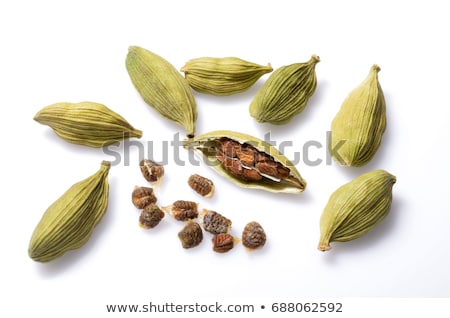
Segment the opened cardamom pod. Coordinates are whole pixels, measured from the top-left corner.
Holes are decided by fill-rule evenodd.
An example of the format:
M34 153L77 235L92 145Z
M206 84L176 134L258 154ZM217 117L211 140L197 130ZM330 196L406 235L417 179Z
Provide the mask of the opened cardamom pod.
M257 122L266 122L278 125L286 124L296 115L303 111L306 106L309 99L313 94L316 88L317 83L315 70L315 66L320 60L318 56L313 55L309 61L305 63L296 63L281 67L275 70L269 77L265 83L257 93L250 105L249 110L251 116L255 118Z
M42 124L51 127L58 136L71 143L83 145L98 148L112 144L125 138L135 137L140 138L142 135L142 131L138 130L133 127L121 116L105 106L99 103L89 102L71 103L63 102L50 105L43 108L34 116L34 120Z
M373 65L366 79L348 95L332 122L331 129L332 133L329 146L332 149L339 147L339 152L333 152L333 158L342 165L355 166L362 166L368 163L373 157L379 148L386 126L387 121L386 116L386 105L384 95L378 80L378 73L380 69L377 65Z
M70 250L79 248L87 242L96 226L105 214L107 208L109 191L108 174L110 167L110 162L104 161L98 171L89 177L75 184L70 188L46 210L34 231L29 244L28 253L33 260L41 262L48 262L55 259Z
M185 128L188 137L193 137L195 133L195 127L197 116L197 105L191 89L186 80L169 62L160 56L143 48L136 46L131 46L126 57L126 68L133 84L145 102L156 110L161 115Z
M217 58L209 57L203 57L189 60L180 70L185 73L185 77L193 89L200 92L205 93L222 96L234 94L242 92L248 89L263 75L273 70L270 64L263 66L234 57Z
M320 239L318 249L324 251L331 249L330 242L343 242L353 240L365 234L382 221L388 214L391 208L392 196L392 188L396 181L396 177L384 170L376 170L365 174L354 179L350 182L338 188L330 197L320 219Z
M303 192L306 186L306 182L301 176L293 164L281 153L274 147L268 143L258 138L245 134L232 131L220 130L200 135L192 139L188 139L183 142L185 148L194 150L195 154L199 155L207 165L232 182L242 187L260 189L273 192L298 193Z

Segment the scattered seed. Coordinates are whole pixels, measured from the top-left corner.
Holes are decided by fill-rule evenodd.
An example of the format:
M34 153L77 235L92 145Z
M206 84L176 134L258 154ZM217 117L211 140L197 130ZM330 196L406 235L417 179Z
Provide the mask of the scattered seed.
M133 191L132 194L132 201L136 208L141 209L142 209L149 205L149 204L156 203L157 199L154 193L153 188L145 187L140 187L136 186Z
M139 223L142 228L148 229L153 228L159 224L160 222L164 217L164 213L156 204L152 203L148 205L143 209L139 218Z
M212 240L213 244L213 250L216 252L221 253L225 253L232 249L234 246L234 237L231 235L227 233L221 233L216 235L215 235Z
M229 219L214 211L204 209L203 212L203 226L205 230L205 231L209 232L213 234L227 233L230 230L232 222Z
M164 175L164 166L147 159L143 159L140 163L140 168L143 175L146 180L151 183L159 183Z
M193 221L189 221L184 227L178 234L178 236L182 244L182 248L188 249L196 246L200 244L203 239L203 233L201 228L199 224Z
M266 235L264 230L261 225L257 222L253 221L253 222L248 223L245 227L242 234L242 244L246 247L250 249L253 249L260 248L265 245L266 239Z
M186 221L190 219L194 219L198 217L198 205L196 202L190 201L181 200L177 200L171 205L163 208L165 211L179 221Z
M195 191L201 195L205 197L212 197L214 193L215 188L213 182L209 179L204 177L197 174L194 174L189 177L188 182L189 186Z

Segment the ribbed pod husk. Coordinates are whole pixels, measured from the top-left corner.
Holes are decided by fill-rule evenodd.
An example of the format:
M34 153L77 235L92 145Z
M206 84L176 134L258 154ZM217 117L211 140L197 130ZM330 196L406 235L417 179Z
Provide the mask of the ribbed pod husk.
M384 95L378 79L378 73L380 69L377 65L373 65L366 79L348 95L332 122L331 129L332 132L330 146L331 149L335 148L340 142L342 145L337 152L333 152L333 158L342 165L353 166L362 166L368 163L373 157L380 146L387 122L386 115L386 105Z
M307 184L291 161L274 147L270 144L256 137L246 134L238 132L226 130L219 130L203 134L184 141L185 148L194 150L195 154L202 158L204 162L218 173L233 183L241 187L257 189L278 193L300 193L304 191ZM256 181L252 180L245 180L231 173L218 159L218 155L220 151L220 141L225 138L239 143L242 145L250 145L259 151L271 157L272 163L278 163L289 170L289 174L279 179L267 175ZM253 167L248 167L243 169L258 170ZM237 159L233 158L233 162Z
M234 94L242 92L248 89L263 75L272 71L273 69L270 64L265 66L249 62L239 58L233 57L216 58L210 57L202 57L189 60L180 70L185 73L185 77L189 84L194 90L205 93L222 96Z
M126 68L133 84L145 102L156 110L161 115L185 128L188 137L193 137L195 134L195 128L197 116L197 107L196 102L190 87L184 77L175 69L173 65L160 56L143 48L136 46L130 46L126 59Z
M306 106L309 99L315 91L317 84L315 66L320 60L318 56L313 55L309 61L305 63L297 63L281 67L275 70L269 77L261 89L258 91L250 105L249 110L251 116L255 118L257 122L266 122L278 125L286 124L296 115L303 111Z
M29 244L28 253L33 260L41 262L49 262L61 256L68 251L79 248L87 242L96 226L105 214L107 208L109 191L108 174L111 163L104 161L99 169L96 173L72 186L46 210L34 231Z
M50 105L43 108L34 116L34 120L42 124L51 127L58 136L71 143L97 148L109 145L125 138L135 137L140 138L143 133L133 127L121 116L102 104L91 102L87 102L73 103L63 102Z
M320 239L318 249L324 251L331 249L330 242L343 242L356 239L368 232L386 217L390 211L392 200L392 188L396 181L396 177L384 170L376 170L364 174L354 179L350 182L338 188L330 197L325 207L320 220Z

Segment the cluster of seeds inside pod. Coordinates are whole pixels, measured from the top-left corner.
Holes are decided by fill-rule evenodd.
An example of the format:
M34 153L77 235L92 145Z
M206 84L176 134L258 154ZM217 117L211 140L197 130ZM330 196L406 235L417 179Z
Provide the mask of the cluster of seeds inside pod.
M247 143L240 144L242 143L225 137L218 139L216 147L216 158L221 163L222 167L230 173L244 180L253 181L257 181L265 178L278 180L287 179L290 175L290 169L277 162L272 156L258 150L253 146Z
M178 233L178 237L184 249L188 249L198 246L203 240L204 236L203 231L210 233L212 236L212 250L218 253L226 253L232 249L240 240L247 249L254 249L262 247L264 245L266 238L264 231L258 223L254 222L249 223L244 229L241 240L231 234L232 221L218 212L204 208L199 214L199 203L193 201L183 200L176 200L172 204L160 207L156 204L157 198L153 187L143 186L136 186L132 193L132 202L135 207L142 210L139 219L139 225L145 229L151 229L157 226L164 217L166 213L171 216L174 220L186 223ZM164 167L157 164L149 160L145 159L140 162L140 166L143 177L152 184L159 184L164 173ZM214 185L211 180L197 174L192 174L188 180L188 185L196 192L205 197L211 197L214 193Z

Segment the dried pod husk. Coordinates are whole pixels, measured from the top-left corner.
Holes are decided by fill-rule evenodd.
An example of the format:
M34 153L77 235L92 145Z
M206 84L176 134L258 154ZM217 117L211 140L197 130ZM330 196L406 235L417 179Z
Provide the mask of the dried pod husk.
M265 245L267 237L263 228L258 222L254 221L251 222L247 223L245 227L244 228L242 235L242 243L246 248L251 250L261 248Z
M216 58L212 57L202 57L189 60L180 70L185 73L185 77L191 87L195 90L199 92L215 95L222 96L230 95L242 92L248 89L264 74L272 72L273 69L270 64L266 66L256 64L239 58L233 57Z
M192 174L188 179L188 183L189 185L194 191L203 196L209 198L213 196L215 191L215 187L213 182L209 179L205 177L201 176L197 174Z
M173 65L160 56L143 48L136 46L130 46L126 59L126 68L133 84L145 102L156 110L161 115L185 128L188 137L194 136L197 116L197 107L196 102L189 85L183 76L175 69Z
M382 221L388 214L391 207L393 186L396 181L396 177L384 170L376 170L364 174L354 179L348 183L340 187L331 195L327 204L325 207L320 220L320 241L318 247L319 250L324 251L331 249L330 242L343 242L353 240L365 234Z
M87 102L73 103L63 102L50 105L43 108L34 116L34 120L41 124L50 126L58 136L71 143L97 148L103 147L124 139L135 137L140 138L142 135L142 131L138 130L133 127L121 116L102 104L91 102Z
M139 226L145 229L150 229L156 227L164 217L165 215L163 211L154 203L145 206L140 215L139 220Z
M192 219L194 219L198 217L198 203L192 201L180 200L176 200L172 205L163 207L162 209L177 220L180 221L186 221Z
M157 185L160 183L164 175L164 166L157 163L153 161L147 159L143 159L140 163L140 167L143 177L150 183Z
M135 186L135 187L132 193L132 202L136 208L141 209L142 209L151 204L157 202L157 197L155 196L153 188L145 187L141 187Z
M280 152L275 147L260 139L249 135L232 131L220 130L200 135L192 139L188 139L184 141L184 147L188 149L193 149L195 153L200 156L206 164L230 181L242 187L260 189L272 192L295 193L300 193L304 191L306 186L306 182L292 163Z
M271 74L265 83L257 93L250 105L249 110L251 116L259 122L263 123L267 122L273 124L280 125L285 124L290 121L293 117L303 111L306 106L309 99L315 91L317 83L315 69L315 65L321 60L314 54L308 62L292 64L278 68Z
M211 210L203 209L202 220L202 224L204 229L208 232L214 234L226 233L230 231L232 223L230 220L219 213Z
M104 161L98 171L89 177L75 184L70 188L46 210L34 231L29 244L28 253L33 260L41 262L48 262L54 260L68 251L79 248L87 242L97 224L99 223L106 211L107 207L109 191L108 174L111 163Z
M373 65L366 79L348 95L332 122L331 128L330 149L339 149L332 152L334 159L342 165L359 167L368 163L373 157L380 146L387 122L386 113L386 105L384 95L378 79L378 73L380 69L377 65Z
M186 225L183 228L178 234L178 236L182 244L182 247L186 249L192 248L199 245L203 239L203 233L201 228L199 224L193 221L188 221Z

